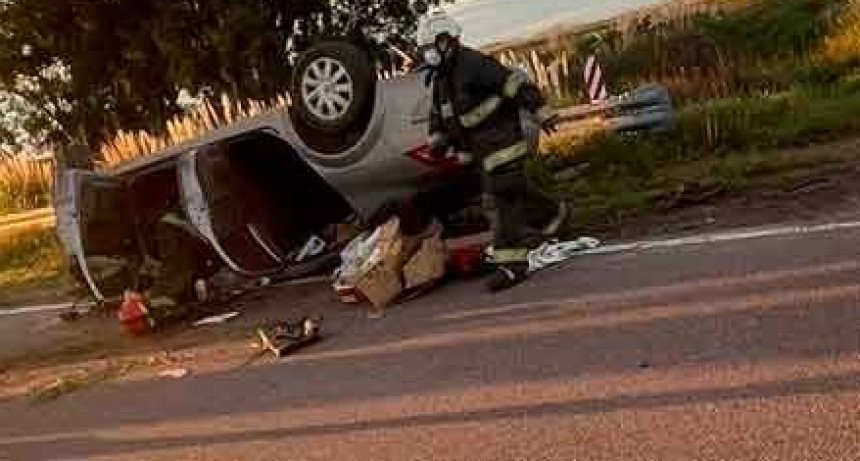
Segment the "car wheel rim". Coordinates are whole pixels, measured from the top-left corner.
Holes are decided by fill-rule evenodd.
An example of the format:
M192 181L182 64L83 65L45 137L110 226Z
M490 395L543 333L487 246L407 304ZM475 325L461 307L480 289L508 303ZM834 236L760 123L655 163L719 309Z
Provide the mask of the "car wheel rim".
M354 87L352 79L349 73L341 63L331 58L321 57L310 63L305 70L302 77L302 97L308 110L316 117L325 121L335 121L344 116L350 108L354 99Z

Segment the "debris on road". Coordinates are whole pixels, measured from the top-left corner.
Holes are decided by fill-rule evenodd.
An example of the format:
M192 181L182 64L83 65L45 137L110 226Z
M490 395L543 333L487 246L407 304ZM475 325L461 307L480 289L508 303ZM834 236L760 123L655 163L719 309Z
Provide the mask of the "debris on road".
M309 239L301 249L295 259L296 262L302 262L309 258L317 256L323 253L328 246L327 242L318 236L314 235Z
M351 304L367 301L377 308L383 308L388 306L404 293L432 285L445 275L446 253L444 244L441 238L442 232L441 224L433 223L423 234L416 236L405 236L401 231L399 218L392 218L372 233L361 234L350 243L342 253L342 265L335 273L334 287L343 302Z
M558 241L553 241L545 243L538 248L529 252L529 272L535 272L560 263L572 258L584 251L592 250L598 248L601 244L600 240L590 237L582 237L576 240L560 242Z
M124 331L134 336L142 336L151 332L155 325L150 313L143 295L129 290L125 292L123 301L118 312L118 319Z
M190 374L190 370L183 368L177 368L175 369L165 370L159 373L159 377L165 378L180 379L185 377Z
M195 327L197 327L223 324L237 317L241 314L238 312L230 312L224 314L207 317L197 321L192 324Z
M322 340L321 331L322 318L305 318L295 322L283 322L276 325L272 328L258 328L257 333L261 347L265 351L272 352L277 358L282 358L318 342Z

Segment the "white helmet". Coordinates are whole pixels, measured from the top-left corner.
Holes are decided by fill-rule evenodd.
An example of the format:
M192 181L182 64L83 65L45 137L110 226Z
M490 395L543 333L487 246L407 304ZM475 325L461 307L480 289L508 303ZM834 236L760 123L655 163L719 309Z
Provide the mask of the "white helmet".
M437 9L429 14L429 16L420 20L418 26L418 43L419 47L429 46L435 44L436 38L443 34L447 34L454 38L461 39L462 31L461 26L452 18L442 10Z

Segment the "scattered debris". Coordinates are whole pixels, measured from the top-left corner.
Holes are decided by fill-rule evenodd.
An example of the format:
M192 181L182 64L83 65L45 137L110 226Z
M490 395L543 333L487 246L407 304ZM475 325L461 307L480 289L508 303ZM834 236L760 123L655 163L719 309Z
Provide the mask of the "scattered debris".
M272 328L261 328L257 330L257 335L262 349L273 353L276 357L280 358L285 357L295 352L318 342L322 339L321 332L322 318L305 318L295 322L283 322L278 324Z
M59 318L63 321L68 322L73 322L77 321L93 312L97 304L90 302L82 303L77 301L66 307L60 307L63 311L59 314Z
M328 242L315 235L308 240L299 252L295 259L296 262L302 262L307 259L317 256L323 253L328 246Z
M172 365L175 363L175 359L167 352L165 352L159 355L148 357L147 364L150 366L163 366Z
M578 239L570 241L552 241L545 243L536 249L529 252L529 272L536 272L568 260L585 251L596 249L602 244L598 239L587 237L582 237ZM488 258L492 260L493 256L493 249L488 247L487 254Z
M92 387L96 385L114 380L128 373L134 367L131 365L120 366L115 364L108 364L108 365L94 369L81 368L71 373L58 377L47 385L31 388L30 393L31 397L37 402L45 402L55 400L65 395L67 395Z
M134 336L141 336L150 333L154 327L154 322L149 312L143 295L129 290L124 293L124 299L118 313L119 321L125 331Z
M177 368L163 371L159 373L159 377L165 378L180 379L185 377L189 375L190 371L185 368Z
M371 233L364 233L355 238L342 252L342 263L335 273L335 281L334 286L342 301L349 303L356 303L362 300L370 301L374 306L381 307L390 304L402 290L402 284L400 278L400 270L402 266L403 240L400 233L400 224L398 218L394 218Z
M422 234L415 236L404 236L401 232L399 219L393 218L370 234L362 234L350 243L342 254L343 263L335 273L334 287L343 302L352 304L367 300L376 308L382 308L389 305L402 295L431 286L445 275L446 255L445 246L441 238L442 228L440 224L435 222Z
M193 323L193 327L197 327L223 324L239 316L241 314L238 312L231 312L223 314L207 317Z

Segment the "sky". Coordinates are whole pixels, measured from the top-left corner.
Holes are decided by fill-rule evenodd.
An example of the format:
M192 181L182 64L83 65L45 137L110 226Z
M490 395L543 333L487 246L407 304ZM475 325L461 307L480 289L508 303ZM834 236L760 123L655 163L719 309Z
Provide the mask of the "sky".
M459 0L454 4L444 8L461 23L464 29L464 41L471 46L480 46L499 41L526 37L556 25L574 23L585 23L608 18L625 11L663 2L660 0Z

